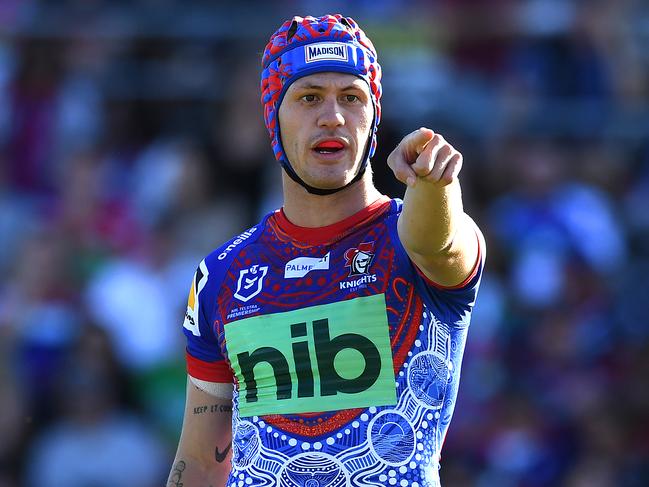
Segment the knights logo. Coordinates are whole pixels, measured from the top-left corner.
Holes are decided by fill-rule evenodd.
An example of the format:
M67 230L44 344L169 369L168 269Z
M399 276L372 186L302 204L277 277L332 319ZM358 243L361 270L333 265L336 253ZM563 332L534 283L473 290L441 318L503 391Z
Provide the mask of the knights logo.
M268 271L268 266L253 265L252 267L240 271L236 290L234 294L235 298L243 302L247 302L261 292L263 285L263 280Z
M349 277L362 275L366 275L369 273L369 269L374 257L374 242L370 242L368 243L362 243L356 248L351 248L346 251L344 255L346 261L345 266L350 268L350 272Z

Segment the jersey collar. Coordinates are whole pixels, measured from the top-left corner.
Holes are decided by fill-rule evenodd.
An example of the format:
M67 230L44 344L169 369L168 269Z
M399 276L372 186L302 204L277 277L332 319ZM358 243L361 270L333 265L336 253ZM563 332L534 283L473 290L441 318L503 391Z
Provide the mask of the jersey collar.
M275 221L280 230L295 240L315 245L321 244L338 239L347 234L353 229L377 217L387 210L390 204L390 197L383 195L365 208L354 214L336 223L326 226L313 228L298 226L289 221L282 208L278 209L274 214Z

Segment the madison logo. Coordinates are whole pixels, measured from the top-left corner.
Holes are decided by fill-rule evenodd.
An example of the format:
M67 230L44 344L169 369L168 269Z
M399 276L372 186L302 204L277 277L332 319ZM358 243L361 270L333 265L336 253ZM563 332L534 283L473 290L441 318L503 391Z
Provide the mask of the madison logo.
M347 45L344 43L339 43L331 42L333 43L321 42L304 46L305 50L305 62L308 63L326 60L333 60L346 62L348 59L348 54Z
M384 295L380 294L274 314L257 316L230 323L225 326L226 341L239 389L239 408L242 416L327 411L362 407L395 404L396 398L393 365Z
M374 242L367 243L361 243L358 248L351 248L346 251L344 255L346 261L345 266L350 268L350 272L349 277L356 276L365 275L369 273L369 268L372 262L374 255L373 251L374 249Z
M263 284L263 280L268 271L268 266L263 266L255 265L247 269L244 269L240 271L236 290L233 296L237 299L244 302L248 301L261 292Z
M204 260L203 260L196 271L192 283L189 294L187 308L183 325L187 329L192 332L193 335L200 336L198 317L199 305L199 300L198 298L200 293L207 283L209 272Z

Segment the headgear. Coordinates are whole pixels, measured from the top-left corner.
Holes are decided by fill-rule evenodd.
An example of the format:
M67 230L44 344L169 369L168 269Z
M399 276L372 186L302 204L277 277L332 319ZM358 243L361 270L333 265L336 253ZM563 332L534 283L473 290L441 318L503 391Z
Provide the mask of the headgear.
M336 14L314 18L310 16L304 18L297 16L283 24L271 37L264 51L262 62L261 89L265 123L270 135L275 156L290 177L307 189L310 193L323 195L334 193L352 184L361 178L369 161L376 149L376 131L380 121L381 71L374 46L353 19ZM374 121L362 161L356 176L345 186L334 189L322 189L309 186L296 174L287 158L282 145L278 121L279 107L289 86L299 78L319 72L338 72L352 74L368 82L374 113Z

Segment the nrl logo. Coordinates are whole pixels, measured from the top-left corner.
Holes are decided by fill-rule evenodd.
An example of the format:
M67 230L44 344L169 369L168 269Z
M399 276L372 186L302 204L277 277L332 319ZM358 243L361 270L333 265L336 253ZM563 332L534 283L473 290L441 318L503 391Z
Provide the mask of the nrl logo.
M344 255L346 261L345 266L350 268L350 272L349 277L356 276L365 275L369 273L369 268L374 257L374 242L367 243L363 243L359 244L358 248L351 248L346 251Z
M247 302L261 292L263 285L263 280L268 271L268 266L253 265L252 267L240 271L236 290L233 296L240 301Z

